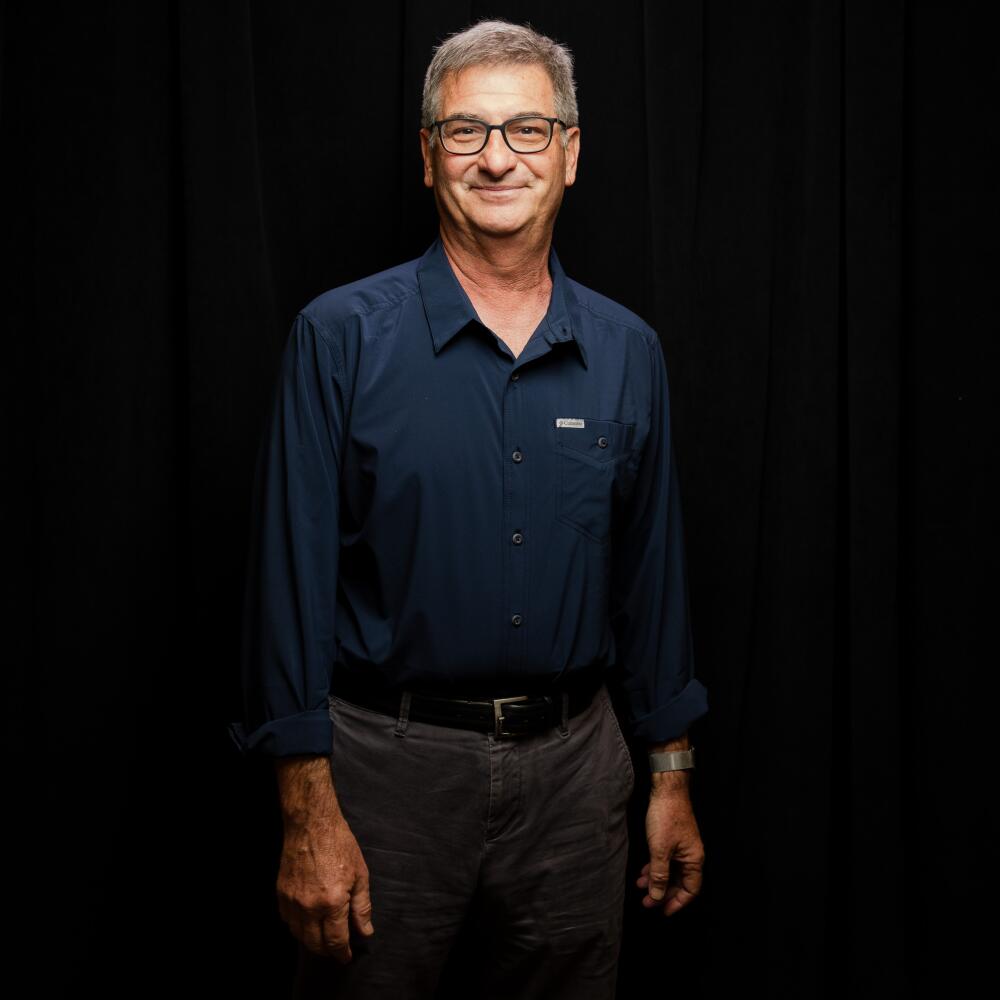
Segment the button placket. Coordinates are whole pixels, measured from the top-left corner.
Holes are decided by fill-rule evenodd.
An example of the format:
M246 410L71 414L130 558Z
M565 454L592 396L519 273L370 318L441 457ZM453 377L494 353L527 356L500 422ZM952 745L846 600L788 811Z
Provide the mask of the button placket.
M523 397L524 383L520 371L513 371L505 383L503 396L503 450L511 459L504 463L503 529L509 543L504 546L504 584L503 597L508 619L505 664L505 672L516 673L522 671L525 657L526 591L526 572L525 529L530 472L526 464L530 456L523 451L524 415Z

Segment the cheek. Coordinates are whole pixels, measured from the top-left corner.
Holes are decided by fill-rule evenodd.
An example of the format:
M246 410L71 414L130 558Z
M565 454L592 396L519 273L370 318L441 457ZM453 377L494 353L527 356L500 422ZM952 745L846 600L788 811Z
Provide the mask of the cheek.
M439 165L436 170L435 174L438 186L443 193L450 196L454 194L454 189L461 184L462 176L456 176L455 171L450 171L443 166Z
M453 186L458 186L470 182L468 167L452 162L445 166L439 167L440 175L446 184Z

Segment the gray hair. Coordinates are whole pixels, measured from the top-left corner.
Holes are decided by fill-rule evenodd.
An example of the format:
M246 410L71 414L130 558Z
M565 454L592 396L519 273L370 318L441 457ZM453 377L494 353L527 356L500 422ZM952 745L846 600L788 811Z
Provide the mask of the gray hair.
M538 64L546 71L553 85L555 106L554 114L571 126L579 125L575 82L573 76L573 56L567 47L536 31L528 23L524 26L497 19L483 19L463 31L454 33L434 49L434 54L425 75L421 114L422 126L431 130L430 146L435 144L436 130L431 126L441 115L441 87L446 74L458 72L472 66L525 65ZM568 137L564 128L559 128L563 149L568 145Z

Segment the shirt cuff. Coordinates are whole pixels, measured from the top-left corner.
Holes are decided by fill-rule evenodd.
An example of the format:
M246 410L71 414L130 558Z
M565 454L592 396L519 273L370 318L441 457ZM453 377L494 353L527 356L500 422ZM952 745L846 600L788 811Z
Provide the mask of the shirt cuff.
M692 678L683 689L664 704L650 713L632 720L632 731L636 739L647 743L657 743L667 741L682 736L694 721L708 712L707 689L697 678Z
M242 722L235 721L228 724L228 732L241 753L275 757L295 755L329 755L332 751L332 722L328 709L317 709L273 720L259 727L248 735Z

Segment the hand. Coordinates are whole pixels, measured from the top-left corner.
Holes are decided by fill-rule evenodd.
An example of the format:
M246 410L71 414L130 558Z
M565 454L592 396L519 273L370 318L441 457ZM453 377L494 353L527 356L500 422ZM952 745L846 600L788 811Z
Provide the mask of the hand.
M665 916L671 916L694 899L701 890L704 849L687 790L658 791L654 789L650 797L646 820L646 832L651 861L644 865L635 885L641 888L650 887L642 900L643 907L652 908L665 899L663 911Z
M312 821L303 825L286 825L277 886L279 912L293 934L308 950L322 956L332 956L342 964L350 963L352 954L349 944L349 916L358 930L369 937L373 932L368 870L357 841L342 814L334 820L325 822Z

